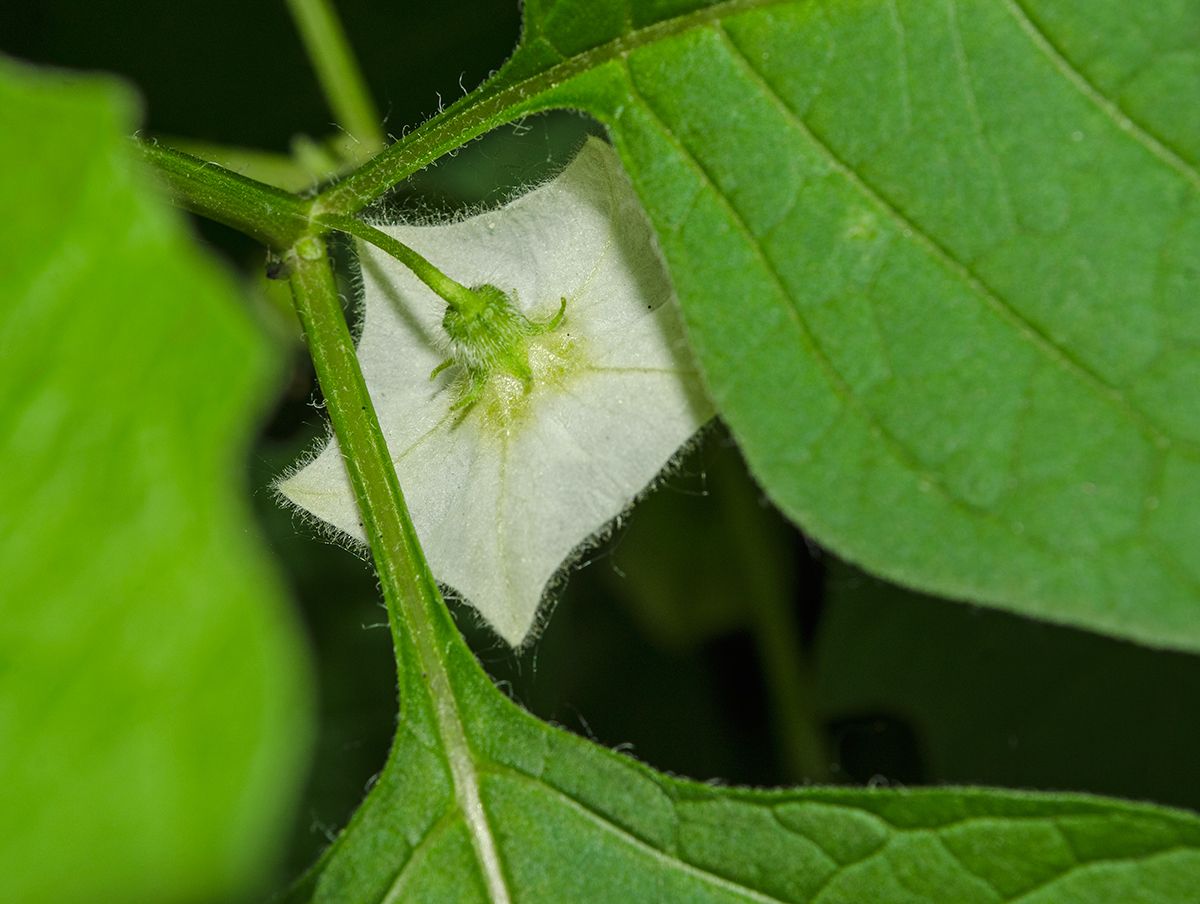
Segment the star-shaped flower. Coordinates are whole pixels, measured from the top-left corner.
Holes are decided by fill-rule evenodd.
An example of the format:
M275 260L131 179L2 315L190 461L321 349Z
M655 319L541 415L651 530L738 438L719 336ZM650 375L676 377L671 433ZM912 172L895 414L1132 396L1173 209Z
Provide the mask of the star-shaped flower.
M436 579L460 593L507 643L519 647L531 634L539 606L553 580L586 540L600 533L632 503L713 412L695 369L670 281L655 246L653 231L613 149L591 138L561 175L493 212L445 225L380 227L482 299L480 309L464 317L393 257L360 243L365 302L364 325L357 353L419 538ZM366 539L338 443L332 438L321 453L277 484L285 499L362 543Z

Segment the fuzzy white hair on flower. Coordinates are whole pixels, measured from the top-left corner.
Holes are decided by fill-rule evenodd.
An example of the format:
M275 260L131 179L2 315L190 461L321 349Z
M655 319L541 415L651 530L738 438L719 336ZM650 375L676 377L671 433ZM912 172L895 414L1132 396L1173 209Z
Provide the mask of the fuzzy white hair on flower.
M531 637L540 604L566 561L630 506L713 413L691 356L678 306L646 216L613 148L593 137L559 176L492 212L441 225L379 227L454 289L436 292L396 258L360 241L365 320L357 354L419 538L434 576L472 605L495 632L515 648ZM333 438L320 453L276 485L285 499L361 543L366 539L340 448Z

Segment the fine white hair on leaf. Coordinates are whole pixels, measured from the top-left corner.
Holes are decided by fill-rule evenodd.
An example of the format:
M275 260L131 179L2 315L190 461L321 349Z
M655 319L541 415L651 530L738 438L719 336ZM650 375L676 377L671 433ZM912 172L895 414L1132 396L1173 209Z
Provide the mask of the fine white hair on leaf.
M550 324L567 300L560 322L525 339L530 374L522 378L498 368L474 379L462 362L431 377L451 346L442 324L447 304L394 258L360 242L365 319L357 353L418 535L437 581L455 590L511 647L520 648L544 625L544 602L569 568L655 480L713 413L694 364L671 283L658 253L652 228L612 147L592 137L560 175L497 208L447 224L378 226L464 286L494 285L508 295L515 307L533 323ZM277 482L278 491L290 502L359 542L366 540L340 449L332 438L320 452Z

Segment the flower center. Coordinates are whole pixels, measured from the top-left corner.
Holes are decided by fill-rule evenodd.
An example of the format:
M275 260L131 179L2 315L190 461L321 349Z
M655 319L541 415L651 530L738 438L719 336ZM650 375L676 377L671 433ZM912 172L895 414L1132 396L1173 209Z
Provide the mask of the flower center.
M486 399L486 408L504 412L503 422L510 422L518 407L524 405L535 384L558 382L571 367L571 351L575 345L568 334L557 332L565 316L566 298L555 316L547 322L537 323L528 319L515 305L515 292L510 295L492 284L470 288L447 307L442 326L450 340L451 356L434 370L431 379L447 367L456 364L463 366L463 376L458 380L459 396L454 408L466 408Z

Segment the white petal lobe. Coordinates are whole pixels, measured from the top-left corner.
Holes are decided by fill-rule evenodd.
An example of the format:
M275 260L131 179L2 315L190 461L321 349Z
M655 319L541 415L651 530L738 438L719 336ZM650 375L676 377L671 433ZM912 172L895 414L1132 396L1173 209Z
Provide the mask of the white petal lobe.
M492 284L515 295L516 305L532 322L550 322L566 298L565 316L556 328L529 340L530 381L497 370L471 404L455 408L465 369L451 366L431 382L428 375L447 357L448 339L441 324L447 305L401 264L373 247L360 245L365 295L364 327L357 353L418 534L434 575L474 606L495 632L516 648L529 638L547 586L576 549L623 512L712 413L691 357L678 307L646 217L613 149L592 138L560 176L495 211L443 226L380 226L462 285ZM366 540L339 446L332 439L320 454L277 486L289 501L360 542Z

